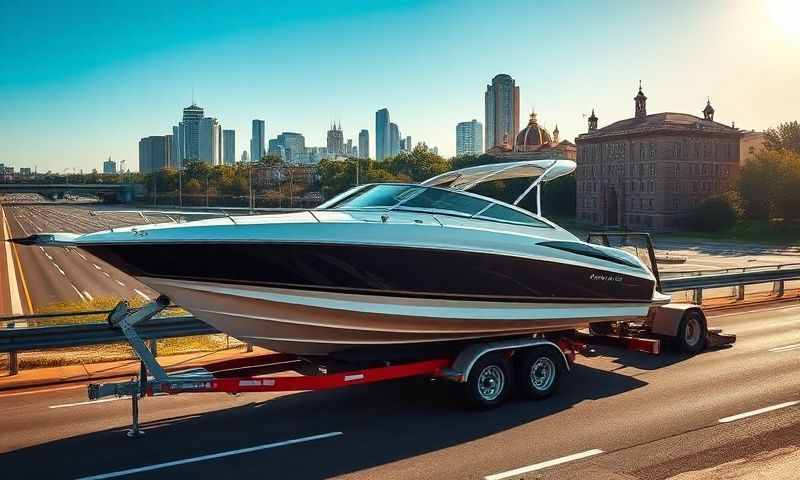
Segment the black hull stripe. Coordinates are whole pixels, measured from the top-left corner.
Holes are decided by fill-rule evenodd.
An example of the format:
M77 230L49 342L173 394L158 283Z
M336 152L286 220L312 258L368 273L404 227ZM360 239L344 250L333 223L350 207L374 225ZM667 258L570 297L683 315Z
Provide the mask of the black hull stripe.
M511 255L440 249L381 245L266 243L161 243L82 245L83 249L133 276L177 279L249 285L271 286L326 291L388 294L399 296L418 296L422 298L477 299L560 301L646 302L651 300L654 289L654 280L607 271L603 269L562 263L556 260L540 260Z
M569 297L530 297L504 296L443 294L439 293L380 290L366 289L352 289L336 287L323 287L311 285L283 284L264 282L244 282L228 279L203 278L191 277L147 277L163 280L189 281L249 287L262 287L304 291L359 295L381 296L398 298L442 300L479 301L505 303L517 302L524 303L549 303L560 304L564 303L587 304L597 304L626 303L635 304L648 303L652 301L651 297L644 299L616 299L606 298L600 299Z

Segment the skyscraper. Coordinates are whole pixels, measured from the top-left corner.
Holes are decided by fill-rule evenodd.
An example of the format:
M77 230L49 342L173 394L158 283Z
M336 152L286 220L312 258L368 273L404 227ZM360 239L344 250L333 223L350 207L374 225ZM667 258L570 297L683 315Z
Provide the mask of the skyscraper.
M394 123L390 123L389 127L390 133L390 156L397 156L400 152L400 134L399 127Z
M332 155L345 154L344 147L344 142L343 133L341 129L341 124L337 127L335 123L331 125L331 129L327 133L327 149Z
M192 105L183 109L183 127L178 139L175 139L179 146L183 145L183 156L175 161L181 166L184 160L191 161L199 159L199 125L201 120L204 116L204 112L202 108L193 103ZM180 149L177 153L180 155Z
M390 118L388 109L384 108L376 112L375 136L376 140L376 160L381 161L391 155Z
M265 154L265 124L264 120L253 119L252 124L252 130L250 144L250 158L253 163L261 160Z
M293 132L284 132L278 135L276 144L282 147L283 159L290 163L299 163L301 160L301 154L305 153L305 139L302 134ZM271 139L270 143L271 149L273 144Z
M483 125L475 119L470 121L458 123L456 129L456 156L467 155L479 155L483 153Z
M515 82L508 74L499 74L493 78L491 85L487 85L487 90L485 94L485 117L486 127L485 143L487 149L503 144L506 139L511 145L519 130L519 87L515 86Z
M139 172L145 174L154 172L168 167L170 163L171 151L172 135L164 136L151 136L143 138L139 141Z
M243 150L241 155L240 160L242 162L248 162L249 160L248 154L247 150Z
M359 134L358 141L358 149L360 158L369 158L369 137L368 130L362 129Z
M216 118L206 117L199 122L199 155L198 160L213 165L217 165L221 164L222 154L222 130L220 125Z
M103 162L103 173L106 174L115 174L117 169L117 167L116 162L112 160L110 156L109 156L108 160Z
M222 163L226 165L232 165L236 162L235 145L235 130L222 130L223 142L223 150Z
M411 136L406 136L405 140L406 150L409 151L409 152L413 150L413 148Z

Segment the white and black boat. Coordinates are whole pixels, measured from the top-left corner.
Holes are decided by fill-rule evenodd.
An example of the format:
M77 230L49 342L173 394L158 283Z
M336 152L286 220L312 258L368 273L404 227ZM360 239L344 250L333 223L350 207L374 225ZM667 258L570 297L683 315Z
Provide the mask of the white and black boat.
M425 344L580 328L590 323L637 319L646 316L650 307L670 300L656 291L654 275L637 257L621 250L585 243L540 215L515 205L535 188L537 198L542 184L574 170L576 163L566 160L543 160L479 166L446 173L419 184L373 184L356 186L312 210L245 216L229 216L182 223L167 223L121 228L81 235L62 233L37 235L19 242L78 247L126 272L220 330L249 343L286 353L323 354L359 348ZM514 203L506 203L467 191L483 182L521 177L535 178Z

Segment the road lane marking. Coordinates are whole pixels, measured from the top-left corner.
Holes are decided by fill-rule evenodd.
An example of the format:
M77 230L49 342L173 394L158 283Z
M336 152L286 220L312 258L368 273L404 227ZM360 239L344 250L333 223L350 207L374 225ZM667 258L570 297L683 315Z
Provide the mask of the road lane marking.
M84 260L87 260L87 257L86 257L76 250L73 251Z
M84 290L83 293L89 300L89 301L93 301L93 297L91 295L88 291Z
M14 265L14 259L11 247L12 243L4 240L9 238L9 230L4 209L0 207L0 218L2 225L2 242L4 245L8 278L11 312L12 315L24 315L22 303Z
M123 287L125 287L125 284L122 282L118 280L115 280L117 284Z
M146 301L151 301L151 299L150 297L139 290L138 289L134 289L134 292L138 294L140 296Z
M110 278L110 274L106 272L103 271L102 273L107 277Z
M74 386L69 386L54 388L47 388L35 390L19 392L5 393L0 393L0 398L29 395L43 393L49 393L55 391L66 390L83 389L87 389L86 385L72 385Z
M786 346L773 348L768 350L770 352L776 353L794 350L800 349L800 344L795 344L791 345Z
M94 268L100 271L102 270L101 267L97 266L99 265L92 263L94 264L92 264Z
M43 251L45 256L49 259L47 260L53 261L53 257L46 252Z
M76 286L71 284L71 285L75 292L76 292L83 302L86 302L86 299L81 292Z
M791 401L787 402L743 413L723 418L718 420L719 423L727 423L757 415L789 407L800 404L800 401Z
M796 305L790 305L786 306L758 309L750 310L745 310L736 312L721 314L712 314L714 313L708 315L709 318L718 318L734 316L740 316L752 313L758 313L791 309L796 309L799 307Z
M491 475L485 477L486 480L499 480L520 475L550 467L578 460L604 453L603 450L597 449L593 449L582 452L551 460L527 466L512 470Z
M25 298L29 313L33 313L34 311L29 291L24 273L19 256L16 245L12 243L11 247L13 254L17 267L19 274L19 279L22 286L23 293ZM9 232L11 232L10 226L5 218L5 224Z
M61 269L59 265L54 262L51 262L60 273L62 276L66 276L64 271Z
M89 405L103 403L121 400L126 400L132 398L129 396L124 396L122 397L116 397L108 398L97 400L87 401L56 405L52 405L47 408L51 409L66 408L71 407Z
M118 477L132 474L156 470L186 464L199 462L236 455L250 453L285 446L329 438L343 435L343 432L338 431L328 433L298 438L262 445L200 456L179 460L145 466L79 478L79 480L99 480Z

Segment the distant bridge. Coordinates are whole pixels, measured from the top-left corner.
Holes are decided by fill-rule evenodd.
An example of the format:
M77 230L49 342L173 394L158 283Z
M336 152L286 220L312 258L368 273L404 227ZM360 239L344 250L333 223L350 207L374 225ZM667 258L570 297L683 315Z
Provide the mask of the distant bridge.
M0 184L0 194L7 193L37 193L54 199L62 198L67 194L89 194L97 196L107 203L128 203L134 200L135 184L33 184L11 183L9 184Z

